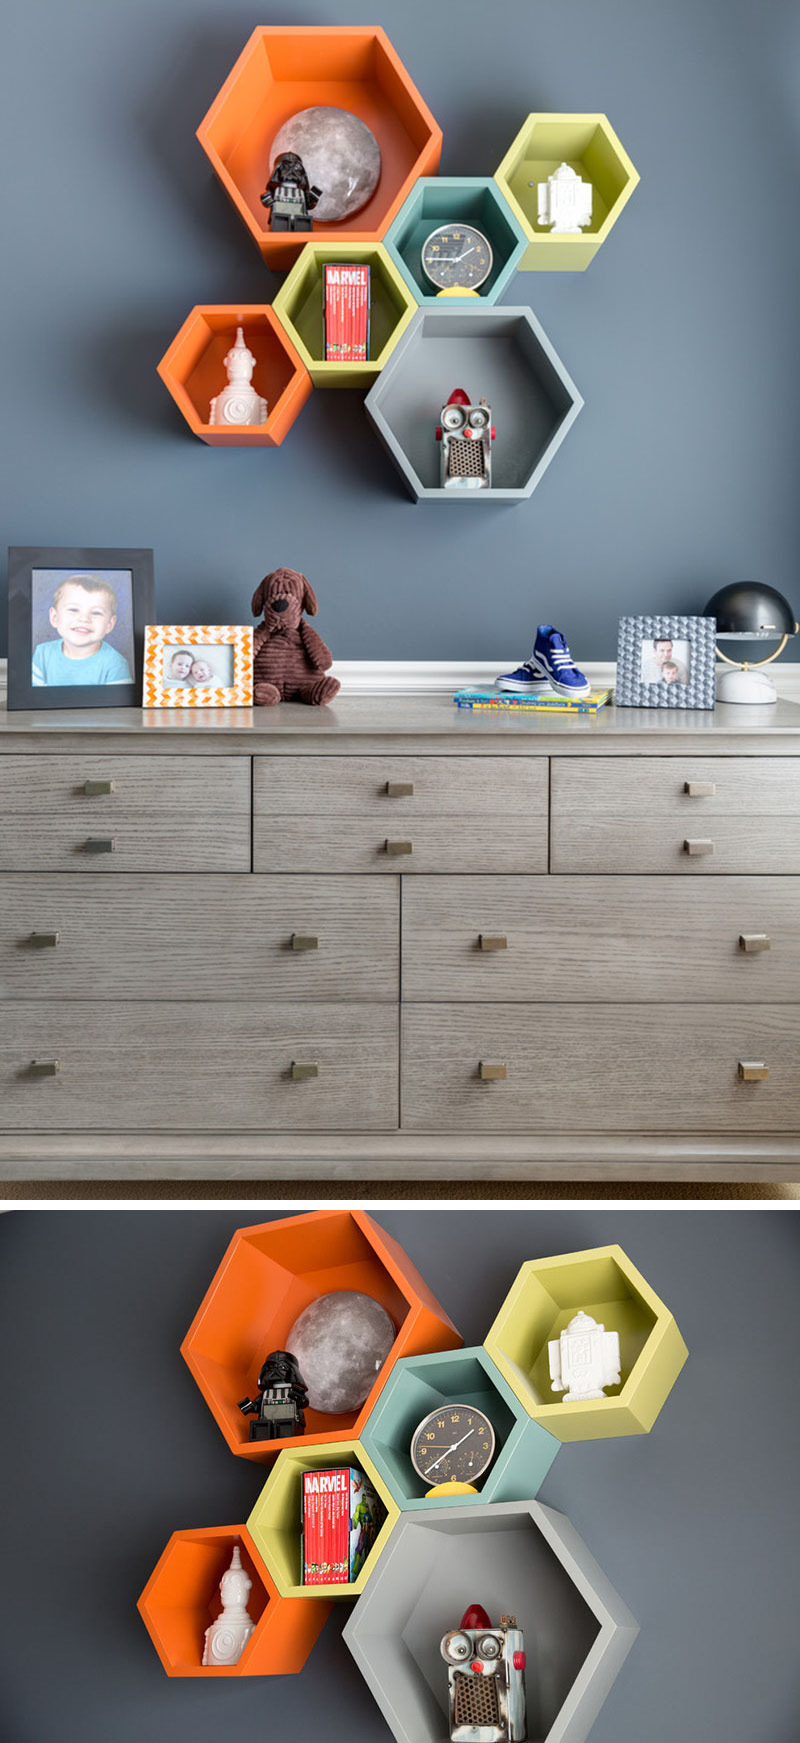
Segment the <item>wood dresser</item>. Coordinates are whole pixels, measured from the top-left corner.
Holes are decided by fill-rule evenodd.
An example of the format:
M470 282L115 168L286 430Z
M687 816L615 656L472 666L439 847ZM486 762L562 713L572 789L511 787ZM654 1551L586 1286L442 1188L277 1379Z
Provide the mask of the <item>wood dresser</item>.
M596 719L459 713L446 698L342 697L333 707L187 713L108 711L0 715L0 1178L315 1177L486 1179L800 1179L800 707L784 700L772 709L719 708L712 714L605 709Z

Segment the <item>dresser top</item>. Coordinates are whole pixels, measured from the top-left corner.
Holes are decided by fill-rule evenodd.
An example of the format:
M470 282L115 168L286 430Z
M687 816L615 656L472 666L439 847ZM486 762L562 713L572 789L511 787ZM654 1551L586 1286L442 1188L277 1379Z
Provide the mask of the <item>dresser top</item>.
M782 698L773 706L720 705L710 711L622 708L607 705L596 716L459 710L447 695L344 695L321 709L294 703L251 709L91 709L0 712L0 754L47 750L54 753L83 751L207 754L263 753L278 754L383 754L554 755L662 755L679 754L800 755L800 705Z

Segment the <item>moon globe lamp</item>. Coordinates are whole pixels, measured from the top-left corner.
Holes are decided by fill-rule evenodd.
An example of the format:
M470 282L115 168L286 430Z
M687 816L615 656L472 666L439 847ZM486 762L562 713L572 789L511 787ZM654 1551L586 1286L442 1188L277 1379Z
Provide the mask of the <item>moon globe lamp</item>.
M779 645L761 661L734 660L717 645L716 654L732 669L717 676L716 699L721 702L745 704L773 704L778 699L775 683L762 668L780 656L790 636L798 633L798 625L792 608L784 596L768 585L752 581L729 584L717 591L705 606L703 615L715 618L717 641L757 642L777 640Z

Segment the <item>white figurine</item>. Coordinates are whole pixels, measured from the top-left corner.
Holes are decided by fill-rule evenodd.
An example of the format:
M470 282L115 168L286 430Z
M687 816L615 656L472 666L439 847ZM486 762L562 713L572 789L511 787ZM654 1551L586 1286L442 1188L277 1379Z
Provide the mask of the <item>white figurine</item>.
M268 408L267 401L259 395L251 385L251 379L257 360L245 343L243 329L239 325L235 342L226 355L224 361L229 383L210 403L209 425L262 425L267 422Z
M538 182L538 221L541 225L550 227L551 234L577 234L590 223L592 214L592 185L584 181L566 162L562 162L558 170L549 176L546 182Z
M548 1342L549 1364L552 1390L564 1392L563 1402L602 1398L605 1387L620 1383L620 1345L618 1332L609 1331L581 1309L557 1339Z
M219 1616L205 1632L204 1648L202 1660L203 1666L232 1666L237 1663L255 1627L245 1606L253 1583L241 1562L240 1547L235 1545L230 1566L223 1575L220 1584L222 1610Z

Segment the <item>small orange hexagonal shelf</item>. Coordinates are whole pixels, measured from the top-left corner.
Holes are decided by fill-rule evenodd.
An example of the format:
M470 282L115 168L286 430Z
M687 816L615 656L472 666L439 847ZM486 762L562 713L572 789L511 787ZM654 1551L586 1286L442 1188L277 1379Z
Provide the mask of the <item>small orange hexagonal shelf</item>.
M241 1229L234 1236L180 1349L231 1449L240 1456L267 1463L283 1448L308 1447L357 1439L397 1357L461 1346L461 1337L401 1247L367 1213L358 1210L315 1211ZM253 1395L261 1365L271 1349L284 1348L296 1317L318 1297L339 1290L356 1290L379 1300L394 1321L397 1338L361 1408L338 1416L307 1408L305 1434L272 1441L250 1441L248 1421L238 1408L239 1400Z
M192 310L158 366L158 372L193 433L211 446L278 446L284 439L313 390L312 380L288 334L270 306L199 305ZM211 401L226 385L225 355L234 344L240 326L247 346L256 360L251 386L267 401L267 419L262 425L209 424Z
M301 1670L330 1613L331 1601L324 1599L311 1603L281 1596L244 1525L184 1530L174 1532L138 1601L138 1608L168 1675L211 1678L295 1673ZM202 1660L206 1629L220 1614L219 1584L237 1544L252 1585L246 1606L255 1628L236 1665L204 1667Z
M314 236L325 241L337 237L372 244L380 240L419 176L436 174L441 153L442 133L383 30L377 27L257 26L196 133L214 169L268 265L282 271L295 260L309 233L271 233L268 211L260 203L271 169L271 145L280 127L297 112L318 105L342 108L358 116L373 132L381 152L381 177L369 202L348 221L314 225Z

